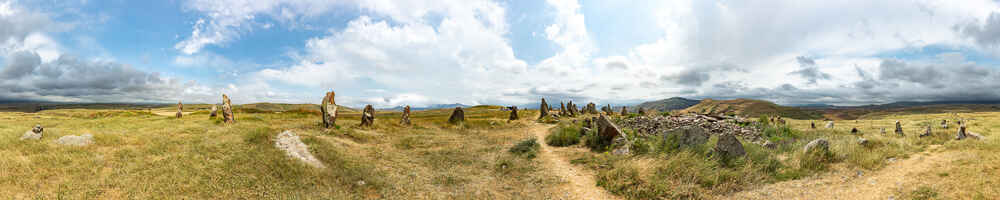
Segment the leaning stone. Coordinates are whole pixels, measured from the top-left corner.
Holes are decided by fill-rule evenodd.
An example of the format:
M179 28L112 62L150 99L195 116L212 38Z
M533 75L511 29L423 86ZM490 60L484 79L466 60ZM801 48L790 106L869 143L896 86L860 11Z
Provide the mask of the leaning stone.
M448 122L452 124L456 124L461 123L465 121L464 112L464 110L460 107L456 107L453 112L449 118Z
M807 144L804 148L804 150L807 154L813 151L829 152L829 142L825 139L815 139Z
M223 94L222 95L222 99L223 104L222 107L222 111L224 122L230 124L235 122L235 118L234 114L232 110L232 106L230 100L227 95Z
M607 142L604 144L609 144L613 141L615 137L621 136L623 133L619 127L613 123L610 119L603 115L602 115L597 119L599 141Z
M75 146L85 146L89 145L93 143L93 136L90 134L84 134L80 136L73 135L69 135L61 137L55 142L62 145Z
M279 149L284 151L288 156L295 158L313 167L320 168L325 168L325 165L312 155L309 150L307 145L303 143L297 135L291 131L286 130L278 135L275 140L275 147Z
M722 158L728 158L741 157L745 155L746 153L742 145L738 139L734 135L730 134L724 134L719 136L719 138L714 149L714 152L719 154Z
M541 119L549 115L548 111L549 111L550 108L548 106L545 99L543 98L542 97L539 111L540 109L540 115L538 119Z
M404 107L401 117L400 124L403 125L411 125L410 116L410 111L411 109L409 105L408 105Z
M365 127L370 127L374 124L375 116L375 110L372 105L369 104L364 107L363 112L361 116L361 122L360 126Z

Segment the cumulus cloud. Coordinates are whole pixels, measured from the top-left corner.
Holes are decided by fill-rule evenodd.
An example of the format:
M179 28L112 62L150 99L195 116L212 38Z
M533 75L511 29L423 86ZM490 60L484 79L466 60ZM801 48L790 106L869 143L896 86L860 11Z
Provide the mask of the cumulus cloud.
M989 16L985 20L981 25L978 21L962 24L955 25L953 28L960 34L965 37L973 40L977 44L989 48L993 48L1000 47L1000 13L994 12L990 12Z
M815 60L803 56L795 57L801 68L801 69L788 73L794 75L798 75L806 79L809 84L816 84L817 80L830 80L832 75L820 71L816 65Z

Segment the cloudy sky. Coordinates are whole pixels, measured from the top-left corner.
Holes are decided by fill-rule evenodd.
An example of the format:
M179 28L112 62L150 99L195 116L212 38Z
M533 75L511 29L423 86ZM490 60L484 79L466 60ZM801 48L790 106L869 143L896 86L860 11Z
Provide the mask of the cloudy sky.
M161 102L218 103L222 92L233 97L234 103L274 102L295 103L319 103L325 91L336 90L338 103L353 106L372 104L378 107L456 103L471 104L528 104L542 98L620 104L674 97L730 99L751 98L768 100L783 104L821 103L851 105L902 101L963 100L1000 100L1000 3L993 1L908 0L864 1L602 1L384 0L168 0L162 1L74 0L60 1L0 0L0 101L119 102Z

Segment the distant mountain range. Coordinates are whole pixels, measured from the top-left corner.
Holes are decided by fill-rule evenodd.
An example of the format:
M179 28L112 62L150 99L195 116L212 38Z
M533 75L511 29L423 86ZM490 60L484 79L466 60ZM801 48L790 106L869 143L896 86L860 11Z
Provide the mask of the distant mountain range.
M683 113L693 113L717 115L737 115L747 117L772 116L776 115L790 118L801 119L819 119L823 117L821 112L814 110L805 109L797 107L784 106L778 105L768 101L747 99L717 100L705 99L698 104L679 111Z
M458 103L454 104L439 104L431 105L424 107L411 107L411 111L423 110L444 109L459 107L465 108L472 107L472 106L471 106ZM404 109L404 106L398 106L388 109L384 109L387 110L395 110L400 111Z
M696 100L688 99L680 97L673 97L669 98L655 101L644 102L634 106L629 109L634 111L639 108L643 108L647 110L655 110L661 112L676 110L682 110L695 105L701 102L701 100Z

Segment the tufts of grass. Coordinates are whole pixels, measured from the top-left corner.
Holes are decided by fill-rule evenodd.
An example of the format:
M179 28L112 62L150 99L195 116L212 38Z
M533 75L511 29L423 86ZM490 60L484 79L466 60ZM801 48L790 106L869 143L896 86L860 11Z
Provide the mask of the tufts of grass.
M511 153L529 159L535 158L541 145L537 143L536 138L529 138L519 142L507 151Z
M580 127L573 125L560 124L560 125L551 129L551 133L546 136L545 140L548 145L553 146L561 147L573 145L580 143Z

